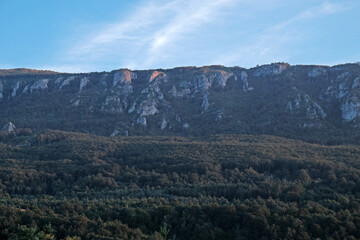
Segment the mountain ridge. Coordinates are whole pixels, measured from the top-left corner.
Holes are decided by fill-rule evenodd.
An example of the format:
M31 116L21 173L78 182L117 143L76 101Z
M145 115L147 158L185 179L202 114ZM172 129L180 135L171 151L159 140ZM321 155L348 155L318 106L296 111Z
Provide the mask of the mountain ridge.
M136 70L120 69L107 72L80 73L76 74L45 71L39 73L25 74L0 75L0 110L4 113L0 118L0 125L11 121L19 128L29 128L40 131L47 129L86 132L105 136L128 135L171 135L196 136L227 133L248 134L267 134L327 144L360 143L359 119L360 113L360 65L356 63L332 66L306 65L292 65L285 63L273 63L248 69L239 67L226 67L219 65L196 67L180 67L169 69Z

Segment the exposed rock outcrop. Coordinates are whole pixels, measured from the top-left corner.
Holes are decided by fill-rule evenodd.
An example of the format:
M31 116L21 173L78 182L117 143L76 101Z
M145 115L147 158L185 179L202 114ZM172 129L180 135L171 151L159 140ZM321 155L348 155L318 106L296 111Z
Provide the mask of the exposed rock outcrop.
M211 87L211 84L209 80L206 76L202 74L203 75L196 76L195 80L193 81L192 82L194 90L194 93L201 92L205 93L204 92Z
M184 85L184 82L182 85L180 82L180 88L181 86L180 90L177 90L177 89L174 85L169 92L172 96L177 97L183 97L188 95L192 92L191 91L187 85L187 83L186 81Z
M158 113L157 105L156 101L150 98L148 98L148 99L142 102L141 101L140 107L138 113L140 113L140 116L146 116L153 115L157 113Z
M305 112L306 116L311 119L316 119L320 120L321 119L325 119L326 115L326 114L319 104L312 100L309 96L310 95L298 93L295 98L291 101L289 101L286 107L288 111L293 112L293 111L300 112Z
M58 77L55 81L55 84L58 85L63 81L64 77L62 76Z
M256 77L263 77L268 76L281 74L283 71L289 67L289 65L285 64L273 64L269 65L264 65L255 70L254 75Z
M201 105L204 110L208 110L209 106L209 103L208 96L206 93L203 97L203 100L202 105Z
M71 76L67 78L61 83L61 86L60 84L59 89L61 89L66 86L70 84L71 82L77 78L77 76Z
M258 133L284 133L294 127L293 133L301 135L304 127L313 129L309 133L322 130L341 134L344 128L346 132L360 131L360 66L353 64L340 65L335 67L317 66L290 66L286 64L272 64L249 69L218 66L176 68L167 70L118 70L107 73L68 74L64 73L52 75L19 77L0 77L0 105L4 113L2 117L3 123L19 116L7 116L18 111L31 122L25 124L31 127L40 125L33 121L37 116L51 120L52 127L61 128L62 120L66 123L74 122L78 127L83 123L83 129L95 134L111 133L118 129L117 136L123 136L125 128L133 134L186 134L190 132L199 135L207 133L246 133L254 131ZM98 123L108 118L109 124L105 126L106 130L101 130ZM44 101L52 106L43 111ZM77 111L84 113L79 119ZM20 104L30 100L31 104ZM339 120L346 122L350 123L340 124ZM208 127L199 123L210 124ZM141 124L147 128L140 128ZM253 87L258 88L252 92ZM192 128L184 130L187 126Z
M207 73L208 78L210 81L210 85L215 82L218 86L225 87L227 83L228 79L234 75L235 74L224 71L215 71L217 72L212 72L208 74Z
M128 136L129 134L128 130L126 130L122 132L118 129L115 129L110 135L111 137L118 136Z
M355 78L351 87L351 89L354 89L359 87L360 85L360 77L356 77L358 78Z
M158 71L153 71L149 78L149 82L151 82L156 79L157 79L157 78L165 81L166 83L167 81L167 75L165 73Z
M9 133L10 134L14 134L16 133L16 129L15 125L11 122L6 123L2 128L1 131L5 131Z
M121 104L121 100L119 96L107 96L103 105L102 106L101 110L105 111L112 112L122 113L123 111L122 105Z
M350 95L352 96L349 96L345 99L343 104L341 105L342 117L345 121L350 121L354 119L359 116L360 116L360 101L359 97L355 95Z
M124 71L117 72L114 74L113 81L113 86L117 86L119 83L124 84L131 84L132 82L132 80L137 78L137 74L132 72L128 70L122 70Z
M144 116L140 117L137 119L137 123L145 127L147 126L147 121L146 117L142 117Z
M215 113L217 113L216 116L215 120L216 122L220 122L222 120L223 116L223 111L219 110Z
M350 91L352 89L357 87L357 83L350 77L352 77L350 73L349 72L345 72L339 75L338 75L336 79L331 81L330 85L327 89L325 94L329 97L334 97L338 99L340 99L346 96Z
M135 101L129 109L128 110L129 115L130 114L135 110L136 106L136 102Z
M37 81L33 84L32 84L30 88L30 92L33 93L35 91L37 91L44 90L48 88L48 85L49 79L42 79Z
M243 90L244 92L248 91L248 79L247 81L248 77L248 74L244 71L242 71L241 73L241 77L240 75L242 82L243 80Z
M168 123L168 120L167 122L166 118L163 117L161 121L160 126L161 130L163 130L167 127Z
M14 97L15 97L20 86L20 82L18 81L17 83L12 86L12 92L11 96Z
M321 67L315 67L310 71L308 73L308 77L314 78L319 76L323 76L327 74L327 70L325 68Z
M89 82L89 79L87 77L83 77L80 81L79 93L81 93L86 86Z

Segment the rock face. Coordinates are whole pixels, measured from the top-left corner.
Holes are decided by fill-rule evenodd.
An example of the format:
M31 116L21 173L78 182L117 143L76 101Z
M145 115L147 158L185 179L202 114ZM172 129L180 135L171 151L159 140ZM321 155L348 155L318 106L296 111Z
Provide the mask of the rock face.
M1 76L0 81L0 112L0 118L4 123L13 118L20 127L24 125L41 130L47 128L70 130L76 129L102 135L124 136L126 130L133 135L195 134L200 135L219 134L223 133L276 134L287 136L293 134L305 140L322 136L320 140L330 138L323 133L328 131L342 136L344 132L359 131L356 136L360 136L360 64L349 64L332 67L320 66L291 66L282 62L248 69L237 67L209 66L203 67L188 67L163 70L148 70L134 71L122 69L104 73L34 75L30 76ZM303 128L311 129L310 133Z
M14 97L15 97L17 93L17 89L18 90L20 86L20 82L18 82L14 85L13 85L12 89L12 93L11 96Z
M161 130L163 130L167 127L168 121L164 118L162 118L160 126Z
M137 75L134 73L128 70L124 70L124 71L117 72L114 74L113 81L113 86L117 86L119 83L124 84L131 84L132 82L132 80L137 79Z
M137 119L137 123L145 127L147 126L147 121L146 117L141 117Z
M201 106L205 109L203 110L208 110L209 106L209 103L208 96L206 93L203 98L203 101Z
M277 75L281 74L284 70L288 68L290 66L287 64L273 64L269 65L266 65L262 66L255 71L254 74L255 77L264 77L273 75Z
M140 104L140 106L139 110L140 116L146 116L153 115L157 113L158 113L157 104L155 100L151 99L148 99L144 101Z
M82 91L86 86L89 82L89 79L86 77L85 77L81 79L80 82L79 93L83 92Z
M5 131L9 133L10 134L14 134L16 133L16 129L15 125L11 122L6 123L2 128L1 131Z
M286 109L293 113L295 111L305 113L308 118L313 119L325 119L326 115L326 114L319 104L312 100L307 94L304 94L298 93L294 100L288 102Z
M32 94L35 91L44 90L48 88L48 85L49 79L44 79L37 81L32 85L31 84L30 91Z
M248 91L248 79L247 81L248 77L248 74L244 71L242 71L241 74L241 79L243 82L243 90L244 92Z
M149 82L152 82L154 79L159 78L164 80L167 81L167 75L165 73L158 71L153 71L149 78Z
M350 121L360 116L360 100L358 96L353 95L348 97L344 100L344 102L341 106L342 116L345 121Z
M70 84L73 80L75 80L77 76L72 76L67 78L63 81L62 82L59 87L59 89L61 89L66 86Z
M215 71L217 72L212 72L207 75L209 75L208 78L210 80L210 84L214 82L219 86L224 87L226 86L228 79L234 75L233 73L229 73L225 71Z
M323 76L327 75L327 70L325 68L321 67L315 67L310 71L308 73L308 77L313 78L315 78L319 76Z

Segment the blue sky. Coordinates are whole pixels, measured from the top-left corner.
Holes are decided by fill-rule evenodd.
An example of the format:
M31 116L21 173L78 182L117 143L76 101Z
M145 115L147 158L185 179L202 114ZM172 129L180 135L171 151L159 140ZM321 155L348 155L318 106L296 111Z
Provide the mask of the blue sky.
M274 62L287 62L291 64L311 64L332 65L343 63L360 61L360 0L354 0L219 0L134 0L130 1L112 0L0 0L0 68L16 68L21 67L69 72L107 71L122 68L138 69L161 68L170 68L180 66L199 66L215 64L230 66L252 67L256 65Z

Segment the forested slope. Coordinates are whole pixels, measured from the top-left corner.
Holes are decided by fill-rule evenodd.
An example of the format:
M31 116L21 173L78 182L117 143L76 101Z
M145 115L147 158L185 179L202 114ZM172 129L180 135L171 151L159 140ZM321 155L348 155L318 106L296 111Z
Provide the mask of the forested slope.
M271 136L229 135L216 135L208 137L131 137L113 138L57 131L49 131L42 135L25 134L21 136L3 135L0 145L0 209L1 213L0 239L21 237L26 235L53 236L62 240L67 236L79 236L83 239L162 239L167 233L167 238L186 239L343 239L360 239L360 148L356 146L324 146Z

